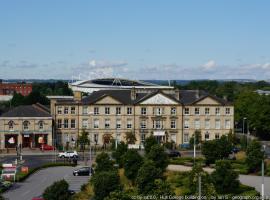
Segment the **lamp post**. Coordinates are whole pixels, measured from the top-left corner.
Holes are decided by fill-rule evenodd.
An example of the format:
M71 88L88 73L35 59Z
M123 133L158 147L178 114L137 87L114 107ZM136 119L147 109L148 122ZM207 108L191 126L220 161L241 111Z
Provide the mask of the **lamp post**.
M196 131L194 134L194 141L193 139L194 146L193 144L194 148L194 167L195 165L196 151Z
M263 200L264 198L264 158L263 156L262 163L262 179L261 190L261 194ZM266 145L263 145L263 151L265 152Z
M90 173L92 176L92 154L91 143L92 139L91 135L92 137L92 132L90 128L90 133L89 148L89 155L90 153L89 158L89 160L90 164L89 162L90 168ZM90 112L87 114L91 115L92 114L93 116L94 112Z
M242 123L243 128L242 129L243 136L244 138L245 130L245 120L248 118L244 117L243 120L243 125ZM246 148L247 146L247 141L246 142ZM246 140L247 140L247 136L246 135Z

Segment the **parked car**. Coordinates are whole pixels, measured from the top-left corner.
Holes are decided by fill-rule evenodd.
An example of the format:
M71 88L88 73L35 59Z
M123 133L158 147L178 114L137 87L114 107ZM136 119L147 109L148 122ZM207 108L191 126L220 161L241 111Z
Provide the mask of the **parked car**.
M175 150L169 150L169 149L165 151L168 155L170 157L181 157L181 153L179 151Z
M48 151L56 149L52 146L47 144L43 144L40 146L40 150Z
M233 153L238 153L240 150L241 149L237 147L233 147L231 151Z
M94 173L94 172L93 168L87 167L84 167L77 169L73 171L73 175L76 176L89 176L90 174L93 175Z
M78 158L78 155L77 151L67 151L65 152L60 152L58 155L59 158Z

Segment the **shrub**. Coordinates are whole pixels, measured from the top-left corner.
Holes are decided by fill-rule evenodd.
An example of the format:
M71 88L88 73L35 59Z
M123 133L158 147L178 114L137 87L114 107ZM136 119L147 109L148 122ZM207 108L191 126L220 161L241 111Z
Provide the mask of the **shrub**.
M264 158L264 154L261 150L261 144L256 140L252 140L254 141L251 141L247 149L246 155L247 154L246 161L247 167L248 165L249 172L254 172L259 170L263 159Z
M142 158L136 150L128 150L124 156L123 160L124 162L125 176L129 179L133 181L135 180L139 169L141 166L143 162L143 160Z
M125 144L122 140L118 145L114 152L113 151L112 155L115 159L116 160L116 164L117 162L121 168L123 165L123 156L127 151L128 147L127 144Z
M156 167L161 169L161 171L165 171L168 165L169 161L168 155L165 152L163 147L159 145L153 145L151 148L150 152L147 155L147 157L148 159L153 161Z
M97 172L105 171L109 171L114 169L113 164L113 163L110 159L109 155L107 153L103 152L98 155L97 154L96 161L96 165L97 163L95 170Z
M151 149L152 146L158 144L157 141L154 136L151 136L145 139L144 148L146 153L149 153Z
M50 186L46 188L43 194L43 198L46 200L66 200L70 199L70 195L68 191L69 186L67 182L65 180L62 180L55 182Z

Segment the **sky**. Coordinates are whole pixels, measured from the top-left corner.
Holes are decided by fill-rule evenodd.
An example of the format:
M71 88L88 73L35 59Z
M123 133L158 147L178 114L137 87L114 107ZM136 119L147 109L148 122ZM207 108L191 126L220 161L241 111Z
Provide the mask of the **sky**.
M145 80L156 79L170 80L177 79L247 79L268 80L270 76L270 11L270 0L185 0L95 0L2 0L0 6L0 79L87 79L107 77L114 77Z

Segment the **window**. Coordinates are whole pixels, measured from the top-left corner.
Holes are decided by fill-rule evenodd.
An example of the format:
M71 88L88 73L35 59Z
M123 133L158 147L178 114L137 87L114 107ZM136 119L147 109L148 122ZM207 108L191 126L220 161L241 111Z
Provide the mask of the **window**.
M197 106L195 109L195 115L200 115L200 110Z
M220 115L220 108L215 108L215 113L216 115Z
M83 119L82 122L82 127L83 129L87 129L88 127L88 119Z
M127 114L130 115L132 114L132 107L127 107Z
M11 131L15 130L14 129L14 122L13 121L9 121L8 124L10 132Z
M94 115L99 115L99 108L98 107L94 107Z
M87 115L88 113L88 107L87 106L83 106L83 110L82 113L83 115Z
M94 141L97 145L98 144L98 140L99 136L98 138L98 133L95 133L94 136Z
M225 110L225 114L228 115L230 115L230 108L226 108Z
M225 129L231 129L231 121L229 120L225 120Z
M205 140L209 140L209 133L207 131L205 134Z
M64 114L68 114L69 108L68 107L64 107Z
M116 107L116 115L121 115L121 107Z
M57 128L61 129L62 127L62 119L58 119L57 122Z
M146 115L147 114L147 110L144 106L142 109L141 107L141 115Z
M64 128L68 128L68 119L64 119Z
M39 121L38 124L39 130L43 130L44 129L44 125L43 121Z
M94 129L98 129L99 127L99 120L98 119L94 119Z
M133 120L129 119L127 121L127 129L131 129L132 127L132 121Z
M220 138L219 133L215 133L215 139L219 139Z
M58 107L57 108L57 114L62 114L62 107L60 106Z
M121 129L121 119L117 119L116 123L116 127L117 129Z
M71 119L71 128L74 128L72 129L76 128L76 120L75 119Z
M105 119L105 127L106 129L110 128L110 119Z
M155 114L157 115L161 115L162 113L162 108L159 107L155 109Z
M71 114L75 114L75 107L71 107Z
M195 119L194 125L195 129L198 129L196 130L200 129L200 120L199 119Z
M210 129L210 121L211 120L207 119L205 121L205 129Z
M29 123L30 125L29 121L24 121L23 124L23 129L24 131L28 131L29 129Z
M221 120L217 119L215 121L215 129L220 129L221 127L220 121Z
M176 107L172 107L171 110L171 115L176 115Z
M140 124L141 129L146 129L146 120L142 120Z
M161 129L162 127L162 125L161 120L155 120L153 124L154 127L153 128L157 129Z
M188 133L184 133L184 140L183 138L184 142L185 143L189 143L189 134Z
M171 129L176 129L176 120L171 120Z
M145 133L141 133L140 135L141 141L141 143L144 143L145 141Z
M190 120L186 119L184 121L184 128L187 129L189 128L189 121Z
M189 108L184 108L184 113L185 115L189 115L190 113L190 112Z
M110 108L109 107L105 107L105 114L108 115L110 114Z
M210 108L205 108L205 115L209 115L210 113Z

